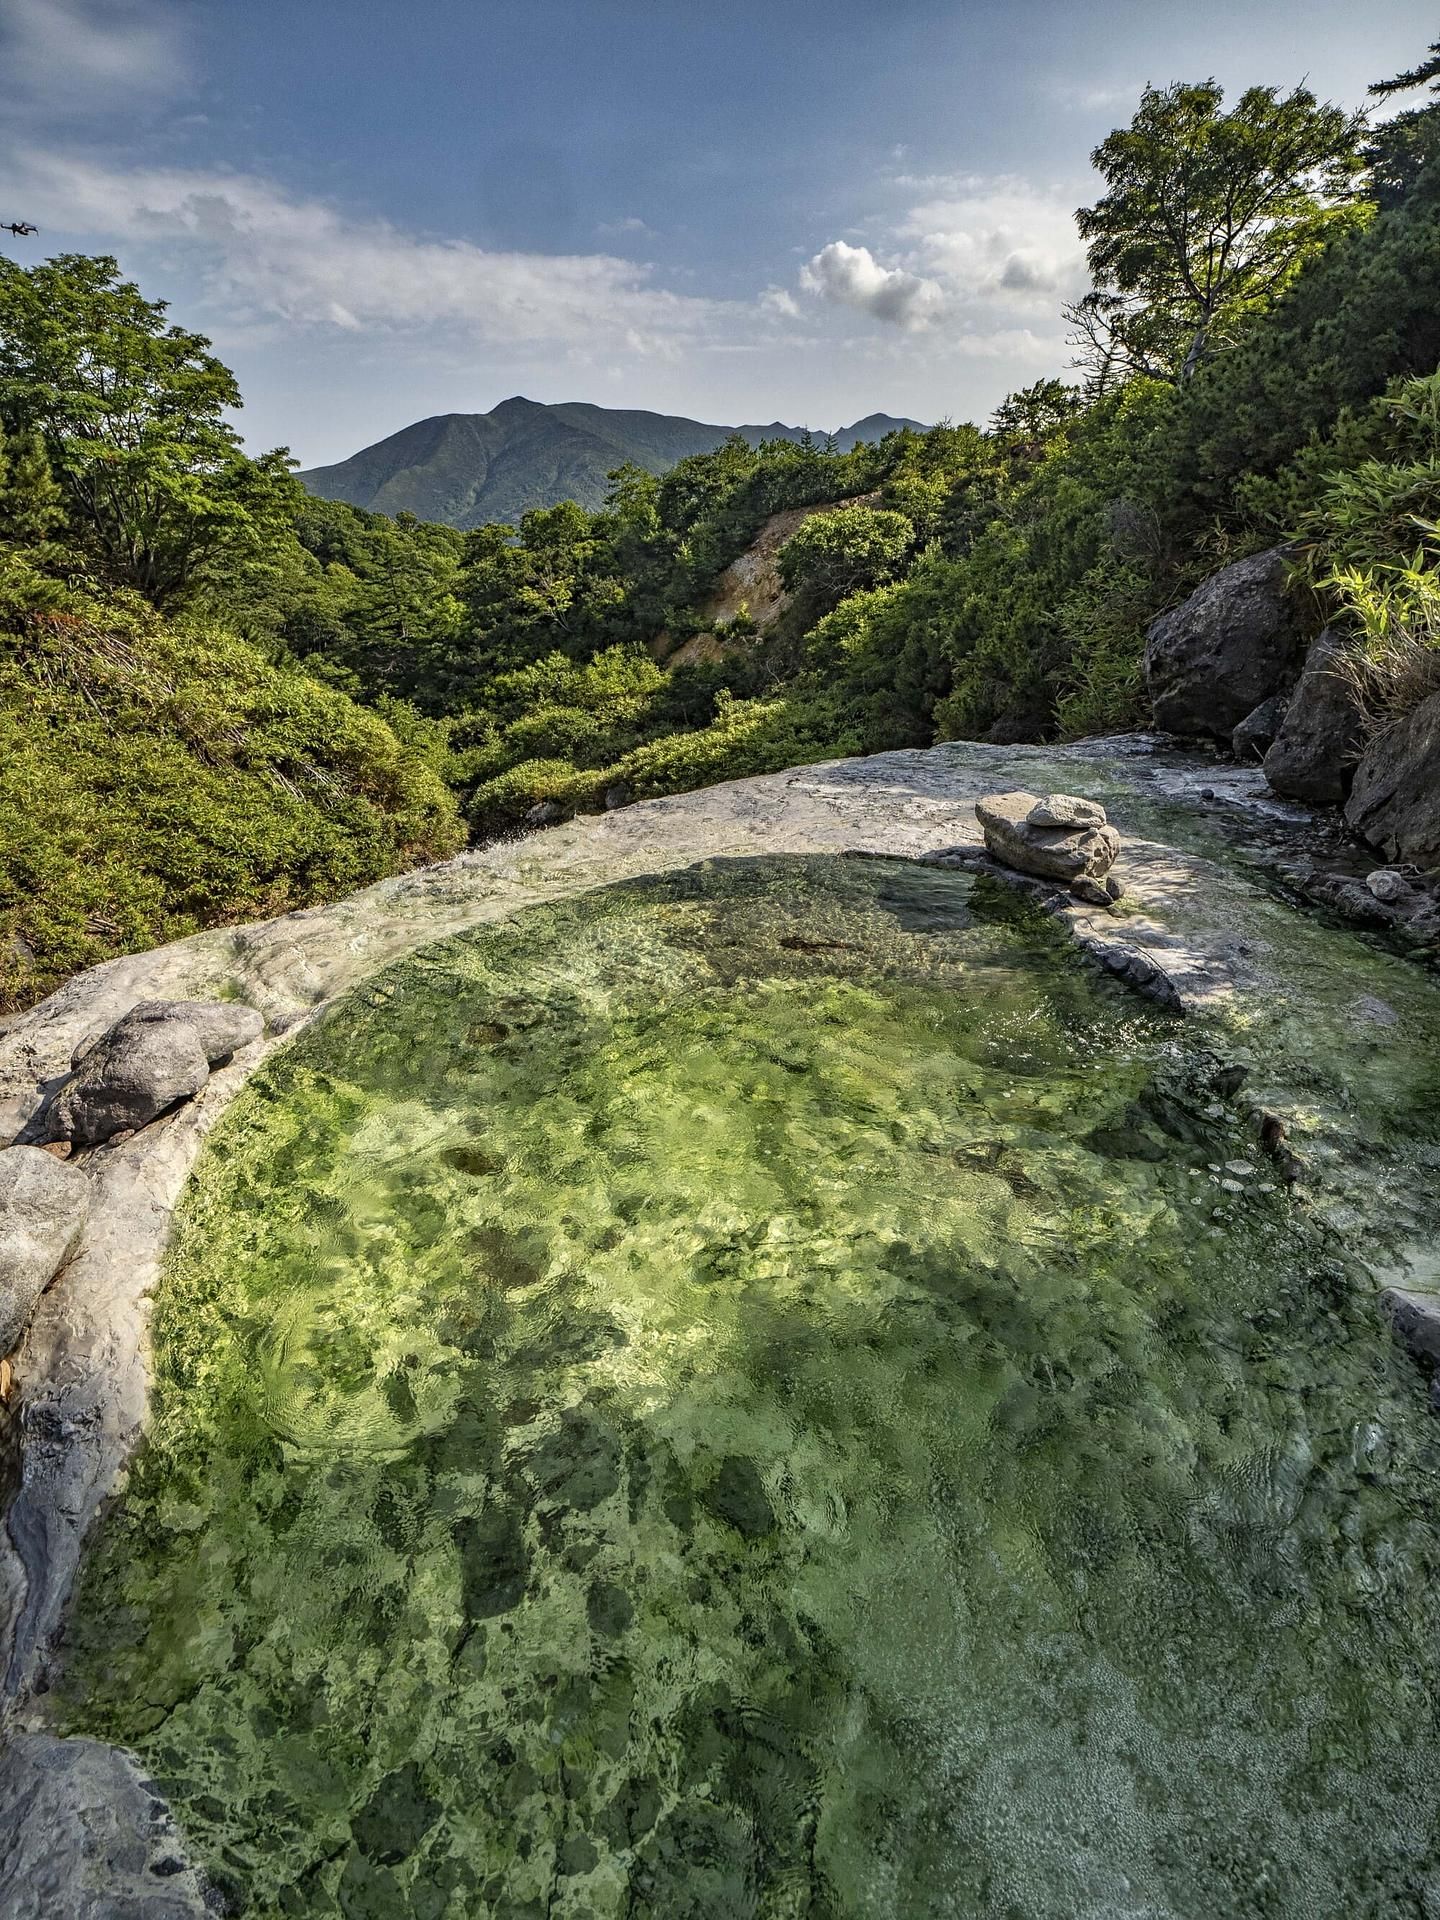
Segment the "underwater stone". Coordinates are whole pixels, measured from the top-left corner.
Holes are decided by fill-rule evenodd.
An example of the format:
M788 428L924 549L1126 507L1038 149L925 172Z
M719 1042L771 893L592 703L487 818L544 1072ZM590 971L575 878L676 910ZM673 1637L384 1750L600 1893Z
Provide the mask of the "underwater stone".
M36 1146L16 1145L0 1153L0 1355L12 1352L23 1336L38 1298L73 1251L89 1211L92 1190L85 1174Z

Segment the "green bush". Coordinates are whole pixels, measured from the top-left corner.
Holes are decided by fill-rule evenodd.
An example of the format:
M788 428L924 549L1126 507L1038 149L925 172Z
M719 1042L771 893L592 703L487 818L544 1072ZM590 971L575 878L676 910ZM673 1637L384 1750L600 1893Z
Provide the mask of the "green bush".
M408 865L454 852L464 839L454 802L435 770L441 739L401 741L380 717L292 669L278 668L221 630L171 626L138 603L87 606L72 597L70 607L15 620L0 635L0 1008L27 1005L80 967L222 923L279 912L345 893Z

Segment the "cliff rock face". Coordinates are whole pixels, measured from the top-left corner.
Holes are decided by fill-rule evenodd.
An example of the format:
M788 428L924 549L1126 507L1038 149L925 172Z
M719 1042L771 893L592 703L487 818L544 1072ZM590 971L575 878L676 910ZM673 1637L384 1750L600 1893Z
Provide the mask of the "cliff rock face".
M1440 866L1440 696L1437 692L1421 703L1402 723L1378 736L1367 748L1358 766L1344 814L1349 825L1372 845L1382 850L1392 860L1425 868Z
M1343 646L1339 637L1328 629L1315 640L1277 735L1264 758L1263 768L1268 784L1280 795L1318 805L1342 805L1349 788L1360 741L1360 711L1351 685L1341 669Z
M1279 548L1235 562L1211 577L1184 604L1154 621L1147 630L1144 673L1157 726L1184 736L1210 736L1229 743L1239 724L1286 685L1301 660L1304 639L1297 612L1288 595L1284 552Z

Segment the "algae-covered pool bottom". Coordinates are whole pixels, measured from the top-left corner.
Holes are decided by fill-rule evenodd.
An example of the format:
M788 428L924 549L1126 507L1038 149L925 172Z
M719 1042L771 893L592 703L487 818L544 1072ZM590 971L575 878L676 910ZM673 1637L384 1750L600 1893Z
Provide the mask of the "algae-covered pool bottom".
M1094 986L1052 935L967 878L882 862L766 859L601 892L435 948L380 977L258 1074L219 1126L188 1193L157 1308L154 1428L90 1566L62 1677L68 1724L135 1747L234 1910L262 1916L1017 1916L1440 1915L1436 1453L1414 1376L1345 1272L1291 1204L1237 1154L1201 1039Z

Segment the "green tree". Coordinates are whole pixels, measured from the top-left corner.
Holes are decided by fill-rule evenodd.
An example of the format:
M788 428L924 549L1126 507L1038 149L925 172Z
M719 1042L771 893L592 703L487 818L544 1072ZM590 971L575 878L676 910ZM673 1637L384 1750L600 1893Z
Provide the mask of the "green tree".
M250 460L224 414L241 403L232 373L209 352L206 338L165 323L165 303L146 300L111 258L65 255L28 270L0 257L0 419L11 433L38 433L65 498L71 533L102 577L137 590L161 608L179 600L226 556L252 549L285 523L297 492L283 450Z
M1069 310L1082 365L1100 390L1135 372L1185 381L1208 356L1233 340L1243 319L1268 305L1336 234L1364 217L1355 195L1363 118L1322 103L1303 86L1282 97L1274 88L1252 87L1225 113L1221 87L1210 81L1146 89L1131 125L1111 133L1091 157L1110 189L1097 203L1076 213L1095 287Z
M811 618L837 605L847 595L879 584L893 575L914 542L914 527L902 513L854 505L811 515L778 552L778 566L782 581L804 616Z
M1399 206L1420 187L1427 174L1435 180L1435 162L1440 159L1440 108L1432 104L1408 108L1388 121L1372 128L1363 156L1369 168L1371 193L1382 208ZM1426 58L1413 68L1389 80L1373 83L1368 91L1374 98L1385 100L1426 87L1432 95L1440 94L1440 40L1429 45Z

